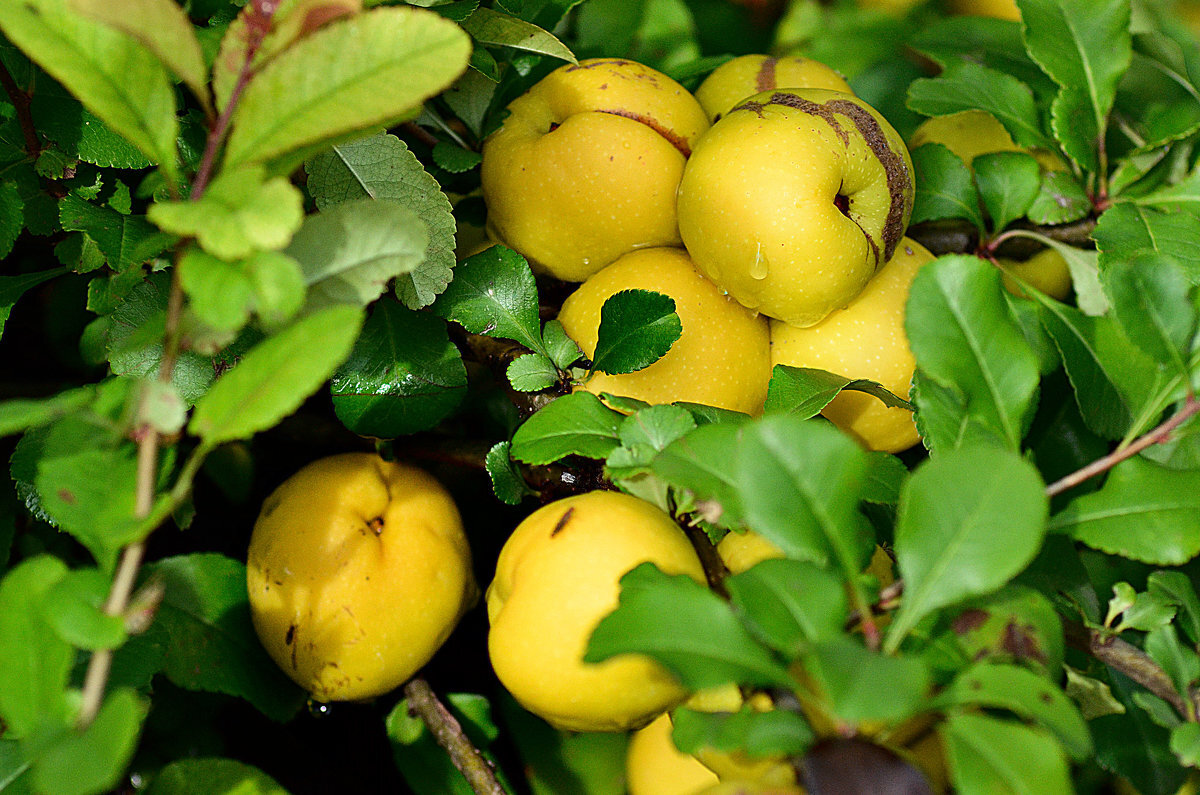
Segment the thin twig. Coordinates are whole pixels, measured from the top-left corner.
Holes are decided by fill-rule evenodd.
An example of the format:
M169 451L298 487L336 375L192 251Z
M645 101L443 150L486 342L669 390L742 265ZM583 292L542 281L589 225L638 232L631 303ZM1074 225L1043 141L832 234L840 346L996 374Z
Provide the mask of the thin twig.
M730 576L730 571L718 553L710 538L703 528L685 521L682 525L702 565L710 589L726 600L731 598L724 581Z
M1171 704L1185 720L1189 718L1188 706L1162 668L1142 650L1117 637L1108 635L1099 630L1088 628L1074 622L1064 621L1065 639L1071 646L1092 656L1101 662L1118 671L1150 692Z
M26 151L31 157L35 158L40 154L42 147L31 112L31 97L29 93L21 89L3 63L0 61L0 84L8 95L16 111L17 118L25 140Z
M403 688L410 714L420 717L439 745L446 751L455 767L459 770L477 795L505 795L505 790L498 780L492 767L466 735L460 724L439 699L426 681L418 677L409 681Z

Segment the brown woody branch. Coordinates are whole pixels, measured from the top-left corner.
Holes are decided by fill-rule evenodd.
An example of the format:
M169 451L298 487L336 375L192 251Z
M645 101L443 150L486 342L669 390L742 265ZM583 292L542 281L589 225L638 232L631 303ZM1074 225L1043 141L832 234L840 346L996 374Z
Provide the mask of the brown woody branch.
M982 242L978 231L974 225L964 221L931 221L912 225L906 233L936 256L948 254L969 253L979 251ZM1089 249L1095 247L1090 235L1095 227L1095 220L1090 217L1070 224L1040 226L1026 222L1016 222L1007 228L1035 232L1056 241L1078 248ZM1020 260L1027 259L1044 247L1038 241L1023 237L1015 237L1004 240L991 255Z
M1189 710L1187 704L1162 668L1142 650L1115 636L1109 636L1099 630L1088 628L1074 622L1064 621L1064 630L1067 643L1073 647L1088 654L1126 676L1156 696L1171 704L1184 719L1189 719Z
M427 682L419 677L409 681L403 688L410 714L420 718L477 795L505 795L505 790L499 782L491 765L467 737L458 721L438 698Z

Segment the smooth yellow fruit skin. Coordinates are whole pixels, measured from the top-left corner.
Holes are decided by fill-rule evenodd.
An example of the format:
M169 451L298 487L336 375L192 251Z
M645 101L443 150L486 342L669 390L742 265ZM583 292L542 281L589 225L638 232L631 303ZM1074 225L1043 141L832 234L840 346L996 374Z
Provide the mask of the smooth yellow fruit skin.
M778 364L821 369L851 378L874 380L899 397L908 398L915 363L904 328L905 308L911 283L920 267L935 258L930 252L911 239L905 238L890 261L848 307L833 313L818 325L803 329L772 322L772 366ZM917 443L919 439L912 412L906 409L888 407L872 395L857 391L843 391L822 411L823 415L869 450L899 452Z
M711 121L717 120L742 101L754 95L768 90L796 88L821 88L853 93L851 87L837 71L817 60L799 56L769 56L761 54L752 54L737 57L719 66L697 88L695 96Z
M478 595L468 545L456 506L446 489L428 473L410 465L385 461L375 454L349 453L316 460L287 479L265 501L252 533L247 559L247 581L252 620L262 644L277 664L318 701L362 700L387 693L406 681L433 656Z
M1073 282L1066 260L1054 248L1045 248L1024 261L1002 259L998 260L1004 272L1002 281L1009 292L1020 297L1027 297L1021 282L1025 282L1043 293L1058 300L1065 300L1072 290Z
M903 141L887 121L863 101L846 93L817 89L765 92L748 99L712 126L695 147L678 190L680 234L698 269L745 306L794 326L811 326L857 297L876 270L888 260L907 226L913 202L912 162Z
M555 501L534 512L519 525L499 553L495 577L486 594L490 626L488 642L492 665L499 679L521 705L561 729L579 731L622 731L639 727L684 699L688 693L671 674L650 658L637 654L621 655L597 664L582 661L595 625L618 606L620 576L647 560L668 574L684 574L705 583L704 571L687 537L671 518L647 502L618 492L596 491Z
M626 782L629 795L692 795L719 782L716 774L699 762L696 758L677 749L671 737L672 723L668 714L664 713L643 728L636 731L631 737L626 758Z
M980 155L1002 152L1026 152L1034 157L1043 171L1060 171L1066 169L1066 163L1056 154L1046 149L1027 149L1016 144L1002 123L987 111L974 109L932 118L923 121L910 137L909 144L910 150L929 143L937 143L943 145L960 158L970 168L974 159Z
M784 756L755 757L740 751L724 751L705 746L695 752L694 757L722 781L752 781L762 784L784 786L795 784L795 772ZM696 692L684 704L687 708L703 712L738 712L745 702L737 685L730 684ZM767 694L758 693L750 698L750 707L759 712L770 711L774 706ZM774 557L783 557L781 552Z
M674 199L686 158L698 136L709 126L704 111L689 92L670 78L646 66L624 59L592 59L557 69L508 106L509 114L502 127L485 141L482 151L481 177L490 234L526 257L535 269L567 281L582 281L626 252L639 248L680 243Z
M775 545L759 534L752 531L727 533L716 546L718 555L732 574L740 574L763 560L784 558L785 554Z
M1021 18L1020 13L1015 0L949 0L949 9L954 13L966 15L986 16L1004 20L1020 22Z
M569 335L590 359L595 353L603 303L615 293L630 289L645 289L671 296L682 325L681 336L660 360L641 370L619 376L596 372L582 387L596 394L603 392L632 397L652 403L696 402L751 414L761 413L770 377L768 322L729 298L697 271L685 250L675 248L654 248L629 253L588 279L564 301L558 318Z

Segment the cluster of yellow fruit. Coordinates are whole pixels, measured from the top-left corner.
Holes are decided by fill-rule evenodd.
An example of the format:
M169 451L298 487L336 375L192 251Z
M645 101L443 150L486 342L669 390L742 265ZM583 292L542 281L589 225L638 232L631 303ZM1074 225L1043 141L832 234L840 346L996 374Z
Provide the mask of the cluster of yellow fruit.
M622 289L646 289L673 297L684 332L667 356L640 372L613 376L597 373L583 387L591 391L616 393L652 402L689 401L760 414L774 364L824 369L852 378L871 379L906 397L914 368L903 326L903 308L915 269L932 255L904 236L915 191L911 160L901 136L833 70L810 58L751 55L733 59L715 70L693 95L670 78L644 65L623 59L594 59L555 70L510 105L503 126L484 143L481 175L490 235L524 255L538 272L583 284L564 302L558 320L588 356L594 352L602 303ZM833 401L825 415L869 448L897 452L919 440L909 411L886 406L864 393L845 393Z

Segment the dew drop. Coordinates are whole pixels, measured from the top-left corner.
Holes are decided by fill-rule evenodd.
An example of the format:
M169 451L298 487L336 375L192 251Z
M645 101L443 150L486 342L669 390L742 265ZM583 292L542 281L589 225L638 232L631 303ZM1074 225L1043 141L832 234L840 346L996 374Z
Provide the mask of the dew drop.
M749 268L749 274L753 279L762 280L768 276L769 272L769 262L765 254L763 253L761 244L757 244L755 258Z
M323 718L328 717L331 712L331 704L324 702L320 702L309 698L307 704L308 710L311 715L317 718Z

